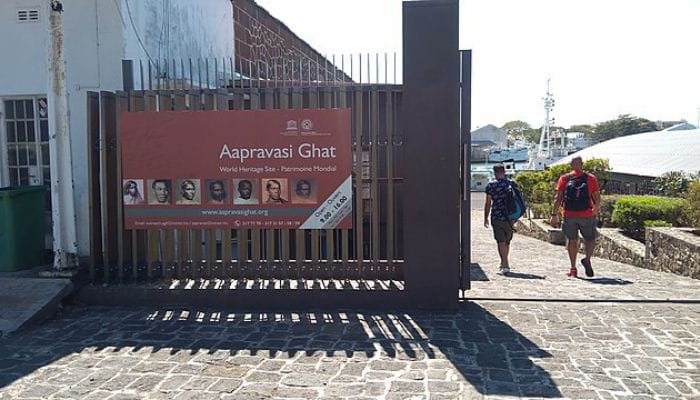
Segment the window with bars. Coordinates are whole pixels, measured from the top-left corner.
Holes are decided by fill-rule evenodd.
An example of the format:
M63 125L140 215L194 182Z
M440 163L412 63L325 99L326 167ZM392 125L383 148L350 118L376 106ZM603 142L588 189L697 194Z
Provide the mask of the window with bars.
M51 178L50 173L49 138L47 102L46 98L36 98L4 100L4 111L5 133L7 146L7 161L10 186L43 185L50 187ZM50 211L50 192L47 190L47 210Z

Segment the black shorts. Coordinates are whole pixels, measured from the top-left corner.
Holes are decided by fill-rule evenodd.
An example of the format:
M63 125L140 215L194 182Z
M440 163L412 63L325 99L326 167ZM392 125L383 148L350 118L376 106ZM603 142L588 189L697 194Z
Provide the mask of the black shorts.
M512 239L514 231L511 221L496 220L492 220L491 223L493 229L494 235L495 240L499 243L510 243Z

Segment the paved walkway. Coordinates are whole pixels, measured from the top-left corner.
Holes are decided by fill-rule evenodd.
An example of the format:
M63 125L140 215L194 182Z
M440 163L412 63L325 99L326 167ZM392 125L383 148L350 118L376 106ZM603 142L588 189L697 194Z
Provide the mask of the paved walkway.
M481 300L465 301L455 313L411 312L381 313L366 312L232 313L224 310L83 308L74 306L44 325L0 339L0 400L9 399L387 399L447 399L502 398L687 399L700 398L700 304L648 301L669 299L688 300L700 298L700 282L595 259L598 280L569 279L564 276L566 265L564 249L518 235L513 244L513 252L521 255L512 278L496 276L496 253L488 231L479 225L480 215L474 216L474 275L482 274L467 296Z
M700 303L700 281L664 272L658 272L600 258L593 258L594 278L585 278L583 267L579 264L579 279L571 279L566 276L570 266L565 246L553 245L536 239L516 234L511 244L510 262L513 272L508 278L496 274L500 262L491 229L483 227L483 212L474 210L472 214L472 290L467 292L467 298L478 299L590 300L671 300L686 301L693 300Z

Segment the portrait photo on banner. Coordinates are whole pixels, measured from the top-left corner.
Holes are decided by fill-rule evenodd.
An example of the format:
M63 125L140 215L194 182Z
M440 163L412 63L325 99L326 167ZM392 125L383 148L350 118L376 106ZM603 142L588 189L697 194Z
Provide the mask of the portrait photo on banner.
M178 192L177 196L176 205L197 205L201 204L201 191L200 180L192 178L193 179L187 178L189 179L178 179L176 182L176 187Z
M143 179L123 179L123 204L126 206L135 205L139 205L144 203L143 188Z
M293 180L291 195L291 202L295 204L317 204L317 185L316 180L309 178L298 178Z
M210 179L206 181L207 194L206 199L206 204L211 205L222 205L229 204L229 198L228 194L227 181L223 179Z
M288 180L285 178L262 178L262 185L263 197L262 199L264 204L273 205L280 205L289 203L288 190Z
M256 205L260 203L260 187L258 179L244 178L242 179L233 179L232 183L233 183L232 189L233 193L233 205Z
M149 205L167 205L172 204L171 199L171 192L172 188L171 179L158 178L156 179L147 179L148 189L148 195L147 197Z

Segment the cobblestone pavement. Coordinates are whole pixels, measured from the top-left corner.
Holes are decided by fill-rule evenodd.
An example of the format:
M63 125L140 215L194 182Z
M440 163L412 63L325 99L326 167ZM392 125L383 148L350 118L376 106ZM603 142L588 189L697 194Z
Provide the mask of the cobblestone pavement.
M700 399L700 302L700 286L697 281L598 259L594 260L597 279L567 279L565 249L518 235L513 243L515 274L510 277L498 277L495 247L477 212L473 220L473 290L466 293L473 301L464 301L456 312L409 312L309 311L274 313L244 313L210 309L136 309L70 306L50 322L0 339L0 399L462 399L497 398L646 399ZM658 301L669 299L687 302Z
M527 397L626 399L687 399L700 397L700 314L697 306L682 304L612 304L485 301L463 303L458 313L398 313L318 312L254 314L240 314L206 310L202 311L98 308L72 308L55 321L0 341L0 399L266 399L270 398L377 399L453 399Z

